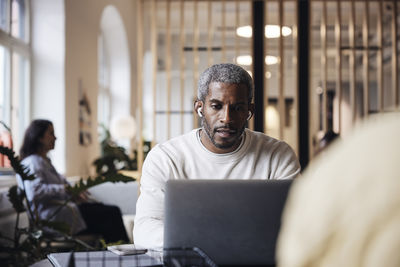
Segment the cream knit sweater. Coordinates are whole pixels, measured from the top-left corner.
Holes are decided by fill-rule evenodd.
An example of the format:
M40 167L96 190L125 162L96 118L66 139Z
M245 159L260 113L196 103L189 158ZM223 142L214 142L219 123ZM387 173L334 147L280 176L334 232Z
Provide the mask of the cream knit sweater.
M241 145L234 152L223 154L212 153L203 146L199 138L199 129L195 129L189 133L156 146L149 153L144 163L141 180L141 193L137 203L133 234L135 244L150 248L160 248L163 244L163 209L165 182L170 179L288 179L296 177L300 171L300 166L295 154L286 143L267 136L262 133L245 130Z

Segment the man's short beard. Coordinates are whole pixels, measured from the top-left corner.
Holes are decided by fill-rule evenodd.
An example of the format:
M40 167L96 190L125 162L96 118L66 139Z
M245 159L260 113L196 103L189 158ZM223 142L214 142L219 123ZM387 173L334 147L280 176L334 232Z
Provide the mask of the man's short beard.
M217 144L214 138L215 133L214 131L209 125L206 119L203 117L201 121L201 124L204 131L207 135L209 139L213 144L216 147L220 149L227 149L231 148L238 143L236 141L240 139L244 133L245 127L244 125L241 130L238 132L240 133L239 138L232 143L222 144Z

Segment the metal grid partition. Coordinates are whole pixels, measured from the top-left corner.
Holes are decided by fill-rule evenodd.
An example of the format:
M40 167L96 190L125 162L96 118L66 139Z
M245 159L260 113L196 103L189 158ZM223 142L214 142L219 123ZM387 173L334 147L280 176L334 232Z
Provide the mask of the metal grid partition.
M310 134L309 141L311 158L316 153L316 144L321 135L329 131L333 131L344 137L356 123L374 113L387 112L399 109L399 88L398 79L399 75L398 60L399 43L398 39L399 33L398 26L400 22L399 13L399 4L395 1L370 1L366 0L340 1L324 1L312 0L310 4L310 49L311 53L309 94L310 100Z
M319 136L330 130L344 136L350 131L354 124L372 113L392 111L399 108L398 60L399 40L399 4L395 1L341 0L333 1L311 0L271 0L267 1L223 0L218 1L192 0L137 0L137 81L136 86L138 102L137 117L141 131L140 140L151 141L152 146L199 126L199 121L193 110L193 103L196 98L197 82L200 73L210 65L222 62L230 62L242 65L256 79L262 73L262 83L257 85L256 90L262 90L261 94L256 94L258 108L256 115L262 113L261 128L251 119L249 127L286 141L301 155L299 148L302 141L308 148L307 157L313 158ZM299 5L308 2L308 40L309 44L307 65L299 61L297 26ZM308 94L308 116L307 125L300 125L299 92ZM263 35L263 50L257 54L264 59L260 72L260 65L255 65L255 36ZM298 89L299 69L308 68L308 91ZM261 22L256 20L254 7L261 2L263 9ZM254 32L258 24L263 24L266 33ZM302 127L307 127L307 137L298 135ZM139 171L143 160L143 153L139 153ZM142 143L137 151L143 151Z
M249 26L251 22L250 1L185 1L181 0L147 1L138 0L137 5L138 13L137 24L140 44L137 48L138 61L137 76L141 78L137 82L138 99L143 101L138 101L141 114L138 120L142 122L140 126L142 130L140 138L152 142L152 146L199 126L199 121L193 111L193 103L197 95L197 82L199 75L206 67L219 62L230 62L235 63L239 53L244 52L251 55L251 38L242 38L235 34L236 25L243 23ZM251 64L244 67L251 72ZM139 146L139 151L143 150Z
M153 146L158 143L188 131L199 126L199 121L193 110L193 103L197 94L197 81L200 73L209 66L216 63L229 62L241 65L253 76L253 17L252 8L254 1L237 0L239 1L151 0L147 1L137 0L137 11L138 42L137 49L137 90L139 115L137 115L141 132L139 138L151 142ZM284 139L296 149L298 142L296 132L297 127L296 66L296 1L276 1L264 1L265 11L265 35L264 40L265 74L263 87L255 90L265 90L263 105L265 120L264 132L278 138ZM249 127L254 129L254 121L250 120ZM143 155L139 155L139 163L143 161ZM143 151L140 143L138 151Z

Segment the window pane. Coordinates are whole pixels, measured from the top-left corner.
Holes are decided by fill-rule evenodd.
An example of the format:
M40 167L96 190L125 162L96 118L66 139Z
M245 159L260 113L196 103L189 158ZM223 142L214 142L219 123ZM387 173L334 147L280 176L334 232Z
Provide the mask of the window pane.
M11 123L11 127L13 135L14 145L16 147L20 147L25 127L26 127L29 114L29 65L28 60L24 57L16 53L13 53L12 58L12 66L13 70L12 75L12 90Z
M9 90L10 92L9 86L10 84L9 79L10 67L9 52L5 47L1 46L0 47L0 120L7 124L8 125L10 125L10 117L9 113L10 107L10 97Z
M3 31L9 32L9 0L0 0L0 29L5 30Z
M109 129L111 117L111 103L110 80L110 68L109 57L107 53L106 46L103 34L101 34L98 39L98 82L99 86L98 95L98 123Z
M26 23L27 21L27 10L25 0L14 0L12 1L11 10L12 8L11 14L12 18L11 19L11 33L14 37L27 41L28 37L27 30L28 28Z

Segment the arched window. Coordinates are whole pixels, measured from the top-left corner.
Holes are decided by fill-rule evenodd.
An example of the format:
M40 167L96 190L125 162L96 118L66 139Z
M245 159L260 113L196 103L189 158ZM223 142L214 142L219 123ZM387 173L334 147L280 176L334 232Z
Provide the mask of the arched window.
M0 0L0 120L10 127L15 147L19 147L23 137L23 133L29 119L30 66L30 58L29 13L29 1L25 0ZM0 132L8 131L3 127ZM0 142L8 142L1 139Z

